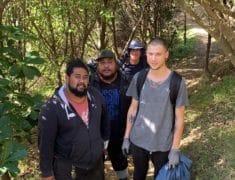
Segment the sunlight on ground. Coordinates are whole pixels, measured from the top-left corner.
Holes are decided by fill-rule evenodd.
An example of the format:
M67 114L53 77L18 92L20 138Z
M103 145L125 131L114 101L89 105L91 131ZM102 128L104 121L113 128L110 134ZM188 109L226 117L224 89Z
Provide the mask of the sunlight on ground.
M188 30L188 36L190 37L201 36L206 37L201 39L204 44L208 43L207 42L208 33L205 29L201 28L192 28ZM211 42L215 42L216 41L212 36L211 41Z
M186 81L187 87L190 88L197 85L198 83L199 85L199 83L201 79L202 78L194 78L196 79L188 80Z
M201 28L192 28L188 30L188 34L193 36L198 35L207 35L208 33L205 29Z
M182 139L181 144L181 146L186 146L191 143L195 141L196 140L200 139L202 135L203 134L199 131L201 131L201 127L197 127L193 129L192 129L190 133L186 138Z
M200 112L192 110L187 109L186 114L186 122L189 123L193 122L195 120L199 117L201 116L202 112Z

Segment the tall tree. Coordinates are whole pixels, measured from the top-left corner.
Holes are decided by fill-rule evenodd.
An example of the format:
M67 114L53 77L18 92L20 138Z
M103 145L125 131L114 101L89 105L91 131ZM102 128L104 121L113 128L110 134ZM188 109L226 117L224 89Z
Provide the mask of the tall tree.
M175 0L176 4L177 4L193 17L196 23L198 23L200 26L208 31L210 35L216 39L220 45L224 53L225 54L229 57L234 67L235 65L235 31L233 30L235 27L235 13L234 2L229 0L189 0L191 1L185 0Z

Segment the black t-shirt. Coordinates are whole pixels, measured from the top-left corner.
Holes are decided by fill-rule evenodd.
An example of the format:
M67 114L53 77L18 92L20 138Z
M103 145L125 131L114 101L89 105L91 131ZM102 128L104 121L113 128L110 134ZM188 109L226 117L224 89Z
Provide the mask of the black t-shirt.
M119 114L120 110L120 82L119 78L115 78L117 79L110 84L102 81L101 81L100 85L102 94L105 98L106 103L107 105L108 113L108 117L110 121L112 121L118 119Z
M138 72L144 68L142 63L139 63L135 65L129 64L124 64L123 67L124 73L129 76L133 76Z

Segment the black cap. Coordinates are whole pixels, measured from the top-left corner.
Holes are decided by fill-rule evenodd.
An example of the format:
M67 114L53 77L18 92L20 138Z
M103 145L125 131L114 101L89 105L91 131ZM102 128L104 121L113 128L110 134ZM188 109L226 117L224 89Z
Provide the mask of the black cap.
M103 51L102 49L98 55L97 60L96 58L97 61L103 58L113 58L115 61L115 55L111 50L107 49L103 49Z

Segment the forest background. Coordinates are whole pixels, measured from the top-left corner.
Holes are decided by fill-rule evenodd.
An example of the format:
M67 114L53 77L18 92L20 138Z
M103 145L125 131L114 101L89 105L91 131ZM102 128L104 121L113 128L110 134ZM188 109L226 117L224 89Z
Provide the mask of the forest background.
M132 39L139 39L145 46L150 39L158 36L164 37L169 42L171 55L169 62L169 66L179 72L186 78L190 99L190 106L187 110L186 117L186 126L181 150L193 160L192 172L192 179L235 179L235 117L235 0L229 0L144 0L30 0L0 0L0 147L0 175L2 179L39 179L37 139L37 117L41 106L46 99L51 96L55 88L63 83L64 66L69 59L78 57L87 62L95 59L100 49L109 48L113 50L118 58L124 53ZM106 169L108 179L113 179L112 172L108 163ZM149 177L153 176L150 169ZM129 173L133 171L132 166Z

